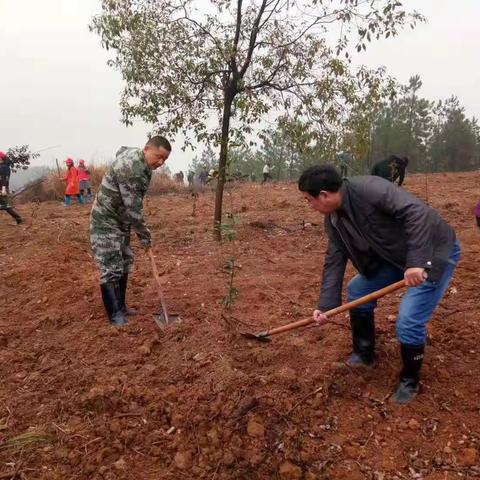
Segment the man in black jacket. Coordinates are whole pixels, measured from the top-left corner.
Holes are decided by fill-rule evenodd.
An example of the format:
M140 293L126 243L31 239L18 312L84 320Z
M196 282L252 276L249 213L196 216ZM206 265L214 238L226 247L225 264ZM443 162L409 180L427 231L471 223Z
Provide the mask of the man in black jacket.
M15 220L17 224L22 224L22 219L16 211L9 203L8 195L9 193L9 189L10 169L6 155L2 152L0 152L0 210L4 210L12 216Z
M375 164L372 169L371 174L372 175L381 177L394 183L398 180L398 186L402 185L404 181L406 168L408 164L408 157L401 157L394 155L390 155L388 158Z
M460 254L460 248L453 229L434 210L412 195L384 179L372 176L361 176L343 180L333 166L313 166L304 171L298 182L299 188L314 209L325 215L325 227L329 240L324 266L319 304L312 317L319 324L328 321L324 312L341 304L343 279L348 259L359 273L349 281L347 288L347 301L352 301L402 279L409 288L402 299L396 323L397 336L400 342L403 365L397 390L392 399L399 403L407 403L416 395L426 339L426 324L447 288ZM353 351L346 363L352 366L373 366L375 341L374 310L377 304L373 301L350 311L353 345Z

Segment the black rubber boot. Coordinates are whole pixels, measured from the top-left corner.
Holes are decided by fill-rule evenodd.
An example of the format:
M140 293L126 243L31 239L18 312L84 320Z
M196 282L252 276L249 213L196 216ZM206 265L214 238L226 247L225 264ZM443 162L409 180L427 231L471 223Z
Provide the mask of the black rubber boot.
M403 363L403 367L400 376L400 381L396 391L392 397L392 401L401 404L407 404L416 396L419 390L419 374L422 364L424 356L424 345L417 345L401 344L401 354Z
M352 367L372 367L374 363L375 337L374 311L360 312L356 310L352 310L350 313L350 320L352 331L352 352L346 363Z
M13 207L7 207L6 210L15 220L17 224L17 225L22 223L23 221L19 214L17 213Z
M126 293L128 282L128 273L123 275L120 280L119 283L123 308L125 315L130 316L136 315L138 312L134 309L127 306L126 301Z
M124 326L127 322L123 308L121 297L121 291L118 282L108 282L100 285L101 289L102 297L104 304L110 323L116 326Z

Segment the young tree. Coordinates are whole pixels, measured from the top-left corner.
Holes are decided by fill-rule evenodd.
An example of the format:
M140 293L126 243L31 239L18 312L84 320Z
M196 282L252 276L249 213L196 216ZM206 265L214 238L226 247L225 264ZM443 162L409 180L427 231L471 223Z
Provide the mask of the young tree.
M6 155L11 171L15 172L20 169L26 170L29 166L31 161L36 158L39 157L39 153L31 152L28 145L23 145L21 146L12 147L7 150Z
M386 99L393 101L399 87L396 81L391 78L384 82L379 82L377 88L372 89L359 99L351 109L349 116L342 126L341 134L337 151L348 152L350 159L350 167L357 173L365 173L369 170L371 166L375 141L375 124L381 116L384 111L389 111L386 107Z
M443 102L438 102L435 109L436 120L430 146L430 155L432 163L437 170L452 171L472 170L474 168L478 167L478 126L475 119L471 120L465 117L465 109L461 106L457 97L453 96Z
M294 118L315 120L317 128L330 128L338 122L345 109L354 102L359 89L370 88L370 79L378 75L363 68L358 76L348 66L348 51L352 40L360 52L371 39L396 34L398 28L406 24L413 25L422 18L418 13L407 14L398 0L209 0L102 0L103 13L93 19L92 29L99 34L105 47L116 51L116 58L109 63L121 71L126 83L121 102L124 123L129 124L136 117L155 124L166 134L183 133L187 140L208 141L220 146L214 218L215 238L220 238L223 191L229 139L240 144L266 114L289 109ZM332 45L327 42L327 30L338 29L337 39ZM219 117L219 125L211 127L211 118Z
M376 118L373 133L372 144L373 156L377 159L384 158L393 153L407 156L409 160L409 170L416 171L425 170L427 155L427 145L432 132L432 111L433 103L428 100L418 96L418 92L422 85L419 75L415 75L409 79L409 84L397 89L399 93L389 104L384 106Z

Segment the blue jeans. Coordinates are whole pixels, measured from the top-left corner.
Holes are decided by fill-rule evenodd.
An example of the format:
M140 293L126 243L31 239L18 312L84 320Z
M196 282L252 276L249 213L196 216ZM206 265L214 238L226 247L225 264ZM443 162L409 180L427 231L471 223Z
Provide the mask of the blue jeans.
M402 344L423 345L426 341L426 323L430 318L435 308L442 298L448 286L460 256L460 243L456 241L450 255L448 264L439 282L433 282L428 279L417 287L409 288L403 297L400 306L396 324L397 337ZM402 279L405 274L402 270L388 263L384 263L375 276L369 279L359 273L347 284L347 302L352 301ZM355 310L363 312L374 310L377 305L376 300L360 306Z

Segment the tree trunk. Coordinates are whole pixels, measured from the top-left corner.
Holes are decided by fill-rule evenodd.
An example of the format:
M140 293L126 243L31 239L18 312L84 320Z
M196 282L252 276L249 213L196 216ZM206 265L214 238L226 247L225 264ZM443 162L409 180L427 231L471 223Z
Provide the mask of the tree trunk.
M221 241L221 226L222 216L223 194L226 175L226 170L228 147L229 127L234 94L232 89L227 88L225 91L222 123L220 155L219 160L217 184L215 198L214 221L213 235L215 240Z

